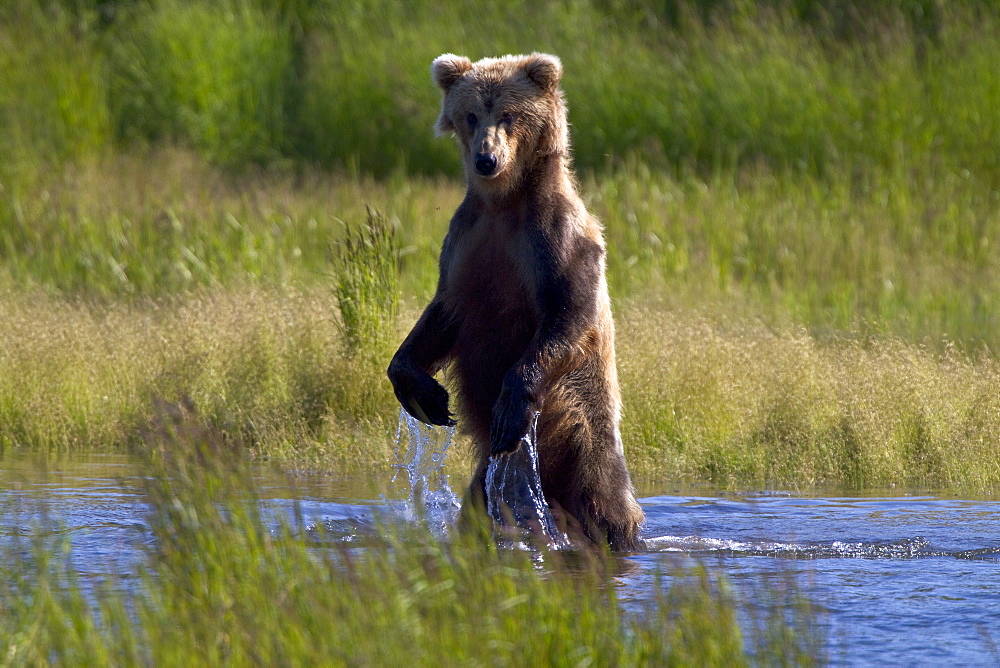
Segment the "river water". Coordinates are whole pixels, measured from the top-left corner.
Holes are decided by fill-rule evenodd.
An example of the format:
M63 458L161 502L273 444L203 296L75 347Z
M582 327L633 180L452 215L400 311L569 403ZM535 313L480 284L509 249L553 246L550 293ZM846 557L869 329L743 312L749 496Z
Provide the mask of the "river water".
M772 577L790 581L821 610L820 621L826 628L828 658L836 664L949 665L1000 665L1000 500L943 498L929 493L845 496L823 496L776 491L720 492L705 488L651 487L641 490L647 520L642 533L650 548L646 553L624 557L618 584L625 602L650 596L657 576L681 562L696 559L726 576L737 592ZM133 461L120 456L89 456L83 459L61 460L46 470L32 460L0 460L0 541L38 531L40 520L64 533L72 543L72 561L82 580L133 576L149 534L145 522L146 505ZM374 516L388 512L405 518L407 499L384 499L372 480L300 474L291 484L286 477L262 471L258 479L267 516L277 525L298 513L306 525L324 526L330 539L352 541L375 525Z

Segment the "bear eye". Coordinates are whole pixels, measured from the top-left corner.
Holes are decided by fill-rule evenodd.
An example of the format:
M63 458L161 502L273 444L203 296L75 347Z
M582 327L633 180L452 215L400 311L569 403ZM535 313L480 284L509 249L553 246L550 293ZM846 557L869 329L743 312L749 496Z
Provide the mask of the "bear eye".
M477 116L473 113L468 113L466 120L470 128L475 128L478 121Z
M508 112L503 114L501 118L501 122L509 126L513 124L514 118L511 113Z

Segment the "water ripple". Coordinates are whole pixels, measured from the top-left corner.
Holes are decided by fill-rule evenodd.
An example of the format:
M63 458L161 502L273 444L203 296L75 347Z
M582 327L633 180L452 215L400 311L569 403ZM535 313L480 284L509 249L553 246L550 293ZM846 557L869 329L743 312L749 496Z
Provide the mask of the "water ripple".
M708 553L726 556L761 556L812 559L845 558L868 559L912 559L934 557L949 557L972 560L1000 561L1000 548L993 547L953 551L937 549L925 538L917 537L888 541L862 542L837 541L805 544L769 541L756 542L698 536L666 536L646 538L647 549L652 552L680 552L696 555Z

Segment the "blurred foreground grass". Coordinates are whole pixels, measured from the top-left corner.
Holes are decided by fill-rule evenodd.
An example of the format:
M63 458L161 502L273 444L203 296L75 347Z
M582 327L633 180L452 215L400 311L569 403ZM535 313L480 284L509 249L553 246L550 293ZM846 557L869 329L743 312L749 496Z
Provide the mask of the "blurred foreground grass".
M69 538L56 527L41 527L29 536L7 536L0 545L0 640L4 664L21 665L276 665L683 665L814 664L822 662L824 642L818 610L805 601L787 578L755 584L752 600L739 599L722 580L698 566L668 566L641 600L621 600L616 577L627 576L628 559L605 555L500 551L470 536L442 543L417 528L386 524L354 544L328 541L321 527L267 526L246 463L229 451L220 434L190 421L188 409L176 404L163 412L148 439L143 469L150 532L135 577L84 580L68 563Z

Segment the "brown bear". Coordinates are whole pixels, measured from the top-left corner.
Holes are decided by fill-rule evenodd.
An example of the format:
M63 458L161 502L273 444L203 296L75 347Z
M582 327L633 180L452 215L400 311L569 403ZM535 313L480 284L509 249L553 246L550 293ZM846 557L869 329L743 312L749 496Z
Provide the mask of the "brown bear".
M454 133L461 149L468 191L453 217L442 247L436 294L394 356L387 371L398 400L415 418L432 425L452 424L448 393L432 376L446 367L457 385L459 414L478 451L478 465L466 502L483 503L485 472L490 458L517 450L535 412L540 411L537 429L539 469L544 493L552 506L572 515L589 538L619 551L637 550L643 513L635 499L619 433L621 401L615 362L614 327L605 276L605 248L600 223L587 211L577 192L571 166L565 103L559 86L563 68L557 56L538 54L471 60L447 53L432 61L432 77L443 92L443 106L435 129L439 135Z

